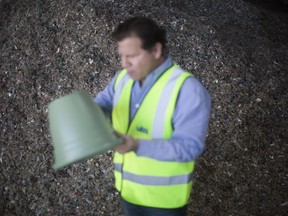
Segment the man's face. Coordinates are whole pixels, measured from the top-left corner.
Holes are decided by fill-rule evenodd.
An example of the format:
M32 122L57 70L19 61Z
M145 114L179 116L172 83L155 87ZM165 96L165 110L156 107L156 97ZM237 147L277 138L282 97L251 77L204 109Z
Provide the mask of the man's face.
M122 67L127 69L128 73L132 79L143 82L149 73L151 72L158 66L162 63L161 48L160 44L155 45L155 47L150 50L146 50L141 47L142 43L141 38L134 36L125 38L118 42L118 52L121 59L121 63Z

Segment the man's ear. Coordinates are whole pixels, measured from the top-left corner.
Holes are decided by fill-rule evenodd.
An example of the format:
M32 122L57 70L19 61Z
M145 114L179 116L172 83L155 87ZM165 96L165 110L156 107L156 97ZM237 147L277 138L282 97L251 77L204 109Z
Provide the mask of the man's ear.
M159 42L157 42L154 46L153 50L155 58L158 59L160 59L162 55L162 44Z

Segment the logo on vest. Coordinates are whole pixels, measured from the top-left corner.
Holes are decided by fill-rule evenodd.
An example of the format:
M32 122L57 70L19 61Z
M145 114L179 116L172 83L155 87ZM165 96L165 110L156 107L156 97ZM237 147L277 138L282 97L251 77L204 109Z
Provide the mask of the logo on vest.
M138 126L136 127L137 131L138 131L142 133L148 134L148 129L145 128L141 126L140 127Z

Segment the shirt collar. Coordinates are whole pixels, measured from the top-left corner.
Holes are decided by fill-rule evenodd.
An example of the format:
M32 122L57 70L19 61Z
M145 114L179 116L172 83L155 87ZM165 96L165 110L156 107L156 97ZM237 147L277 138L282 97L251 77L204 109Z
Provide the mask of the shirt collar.
M142 87L143 87L150 84L150 83L154 83L159 77L160 76L169 68L173 65L173 62L171 57L169 55L162 64L157 67L150 73L148 75L145 79L143 84ZM139 82L138 80L137 82Z

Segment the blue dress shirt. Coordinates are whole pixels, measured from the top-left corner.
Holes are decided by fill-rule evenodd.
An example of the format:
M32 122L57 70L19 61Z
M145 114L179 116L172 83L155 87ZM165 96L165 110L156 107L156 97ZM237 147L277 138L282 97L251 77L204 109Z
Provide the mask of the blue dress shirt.
M136 152L137 156L143 156L164 161L175 161L184 162L194 160L203 152L206 135L208 127L211 104L211 100L208 92L195 77L189 77L183 84L180 91L172 120L174 130L172 136L169 140L160 139L144 140L140 140L138 148ZM139 81L135 81L132 90L130 109L131 120L135 114L145 96L160 75L172 66L173 62L170 56L165 61L147 76L142 86L141 86ZM107 113L111 113L113 108L114 83L118 73L106 87L106 88L97 95L94 100Z

